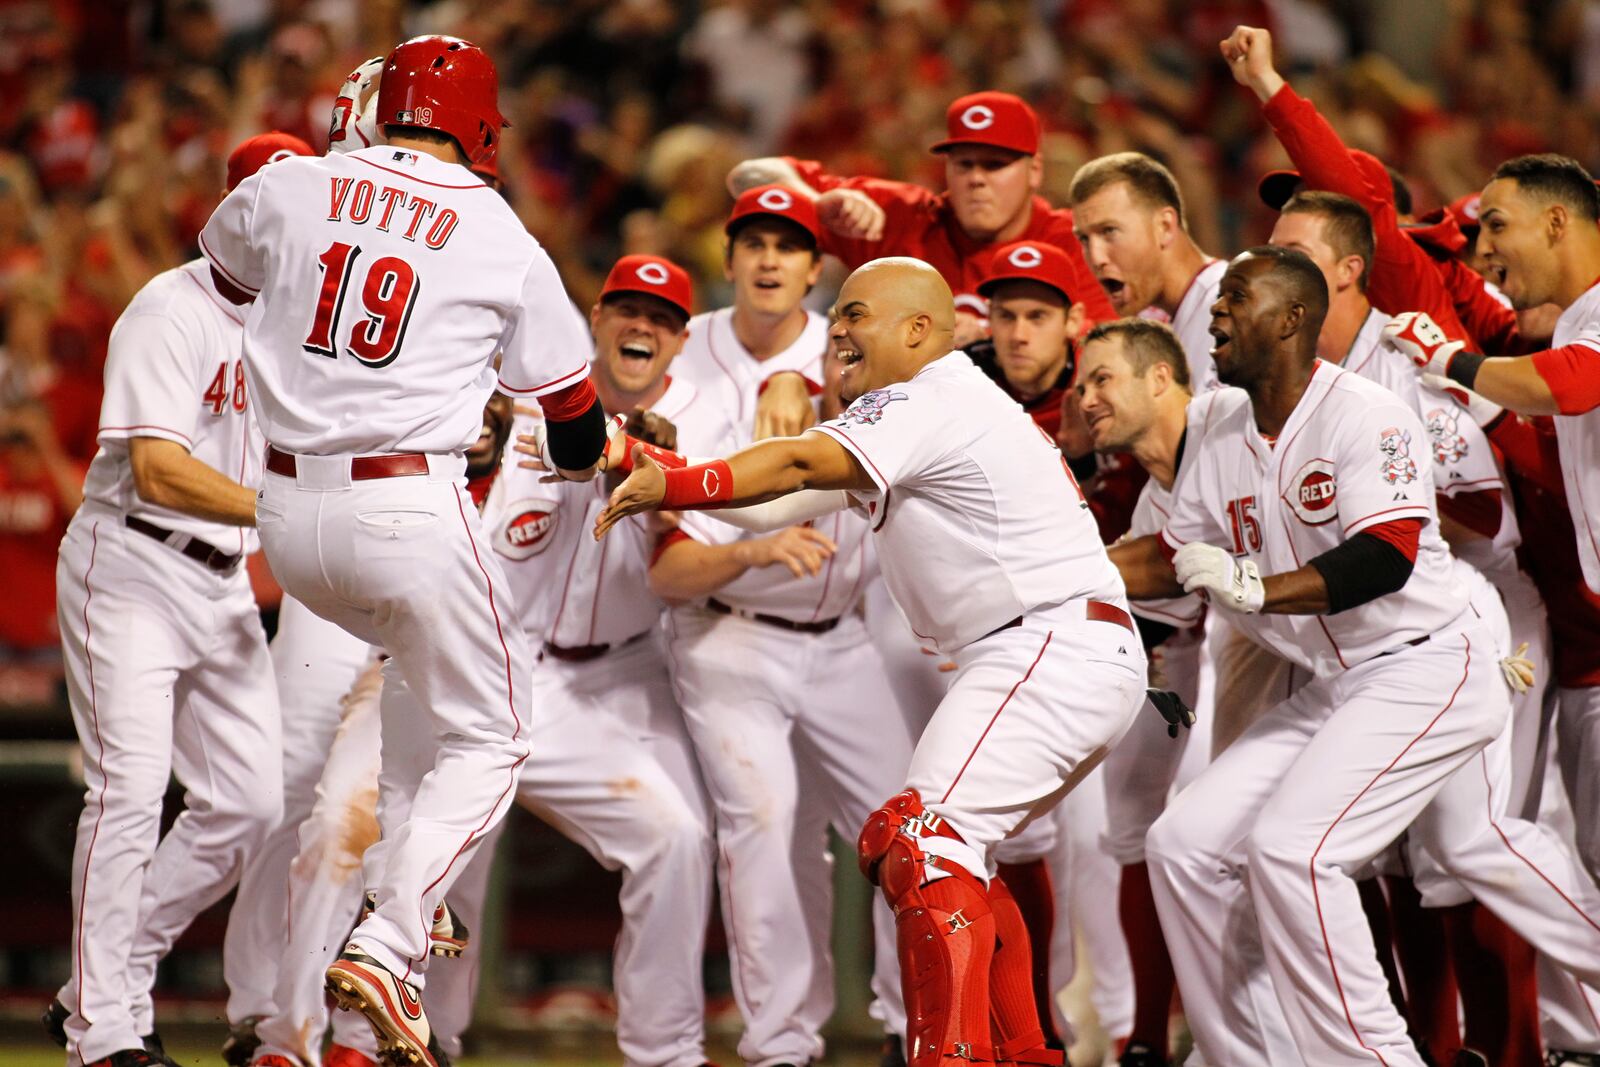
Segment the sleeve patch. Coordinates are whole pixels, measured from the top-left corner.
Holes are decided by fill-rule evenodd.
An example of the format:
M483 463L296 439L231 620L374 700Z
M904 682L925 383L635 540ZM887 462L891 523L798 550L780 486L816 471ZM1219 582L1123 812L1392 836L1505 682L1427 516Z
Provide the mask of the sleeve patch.
M1418 478L1417 466L1410 454L1411 435L1408 430L1397 427L1387 427L1379 432L1378 450L1380 454L1380 472L1385 481L1391 485L1409 484Z
M846 425L875 425L881 421L889 404L896 401L909 400L909 395L890 389L880 389L863 394L839 417L839 421Z

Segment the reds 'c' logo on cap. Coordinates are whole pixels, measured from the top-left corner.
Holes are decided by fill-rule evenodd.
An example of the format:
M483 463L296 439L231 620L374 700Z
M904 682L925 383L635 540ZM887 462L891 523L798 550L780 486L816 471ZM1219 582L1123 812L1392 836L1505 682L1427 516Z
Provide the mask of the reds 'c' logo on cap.
M1337 517L1336 498L1336 482L1333 463L1321 458L1308 461L1297 472L1291 481L1285 497L1298 519L1309 525L1321 525Z
M1039 266L1043 260L1043 254L1036 248L1029 245L1024 245L1013 250L1007 258L1010 264L1020 269L1031 269Z
M757 196L757 203L762 207L775 211L786 211L794 206L793 197L786 191L779 189L769 189Z
M266 162L270 164L289 158L293 157L299 153L286 148L282 148L272 153L268 158Z
M653 285L665 285L669 280L669 275L665 267L657 263L645 263L636 268L636 275L643 281Z
M992 109L985 105L975 104L964 110L960 116L959 121L967 128L973 130L982 130L992 126L995 121L995 114Z

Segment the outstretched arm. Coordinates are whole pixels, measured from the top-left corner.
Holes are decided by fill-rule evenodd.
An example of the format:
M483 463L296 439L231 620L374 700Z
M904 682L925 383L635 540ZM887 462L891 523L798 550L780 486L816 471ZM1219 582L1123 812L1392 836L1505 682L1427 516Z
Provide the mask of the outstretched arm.
M597 539L625 516L659 508L675 510L733 508L759 503L803 489L874 491L876 485L851 452L832 438L822 433L807 433L799 436L762 441L725 459L665 471L638 448L633 453L634 472L613 493L597 520L595 532Z

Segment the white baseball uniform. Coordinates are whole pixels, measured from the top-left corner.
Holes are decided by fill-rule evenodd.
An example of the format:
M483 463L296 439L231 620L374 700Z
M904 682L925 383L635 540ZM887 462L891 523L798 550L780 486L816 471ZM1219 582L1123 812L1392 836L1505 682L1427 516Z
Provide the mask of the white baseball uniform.
M203 260L159 274L134 297L111 334L97 452L85 481L85 500L63 539L57 572L58 611L71 709L84 752L86 795L74 852L72 974L59 999L73 1012L67 1023L70 1060L88 1062L140 1044L153 1025L149 996L157 962L194 917L226 892L244 859L259 846L282 810L278 711L265 640L242 557L255 546L253 533L153 505L137 496L128 453L132 438L156 438L181 444L192 457L247 486L259 481L261 445L250 411L254 399L239 361L242 315L215 291ZM171 770L188 790L185 811L157 847L161 807Z
M678 606L669 611L668 632L672 678L716 814L719 878L737 1001L746 1024L738 1054L755 1067L812 1060L822 1052L821 1028L832 1012L831 976L819 973L828 956L826 917L831 911L831 876L825 857L827 824L852 841L869 814L900 787L912 746L857 608L874 567L864 519L841 512L814 523L839 546L817 578L796 579L784 566L751 569L703 602ZM689 455L723 455L751 443L760 383L779 370L794 370L818 381L827 344L825 319L811 312L804 331L789 348L763 361L753 357L737 339L728 308L692 318L685 348L673 364L673 376L693 382L699 394L678 425L680 450ZM874 992L888 1032L904 1032L905 1021L892 917L882 900L874 900ZM725 543L750 536L704 513L688 513L682 520L683 532L704 543ZM802 779L826 801L810 808L799 804Z
M405 742L437 755L375 885L378 908L358 929L351 943L403 978L416 981L426 963L432 913L480 839L506 812L527 748L529 654L524 636L510 623L504 578L463 488L464 450L478 435L500 352L502 392L539 397L584 380L590 341L575 324L555 268L506 203L464 167L387 145L340 156L289 159L249 177L224 200L202 231L200 244L220 276L254 298L243 340L247 377L258 399L260 424L274 450L257 507L263 546L283 588L317 613L387 651L426 712L399 722L407 738L384 737L386 747Z
M523 627L539 652L533 674L535 747L519 779L518 801L584 847L607 869L621 869L623 926L614 959L618 1041L625 1063L639 1067L696 1067L705 1061L702 952L711 903L712 863L711 817L691 745L672 695L660 631L662 604L648 589L648 570L656 539L652 517L632 517L599 543L592 538L593 523L609 497L606 482L542 484L538 473L518 467L510 456L484 506L492 546L503 562ZM675 422L695 398L695 386L675 378L652 410Z
M1593 460L1600 452L1600 407L1580 415L1556 415L1554 419L1567 498L1577 538L1579 557L1586 586L1600 593L1600 468ZM1592 349L1600 356L1600 284L1596 284L1565 309L1557 321L1552 338L1552 347L1579 345Z
M1140 316L1168 322L1178 337L1187 357L1191 381L1191 391L1197 396L1219 386L1214 359L1211 354L1213 340L1209 332L1211 307L1217 299L1221 278L1227 272L1227 260L1217 259L1207 262L1191 280L1173 314L1169 316L1154 307L1145 310Z
M1127 728L1144 695L1145 662L1117 573L1106 557L1095 524L1054 443L959 351L927 364L910 381L863 395L840 417L811 430L831 436L857 457L876 489L859 495L871 519L886 584L916 634L942 651L959 653L960 668L918 744L906 779L930 812L948 821L965 840L931 836L920 841L924 851L960 864L986 882L995 845L1061 797L1094 767Z
M1286 573L1372 526L1408 517L1423 520L1414 570L1402 590L1334 615L1250 615L1237 618L1240 630L1315 674L1315 679L1253 724L1159 819L1146 839L1152 884L1197 1044L1211 1063L1421 1063L1390 998L1351 877L1414 821L1439 865L1541 948L1574 969L1593 969L1600 956L1600 895L1554 838L1528 823L1504 817L1504 789L1496 796L1486 747L1507 724L1510 697L1498 670L1505 616L1492 596L1468 603L1468 578L1437 535L1431 463L1410 453L1424 435L1416 409L1355 374L1318 362L1305 393L1274 443L1262 439L1246 393L1226 389L1194 402L1214 405L1206 440L1181 484L1162 538L1171 547L1202 540L1258 562L1263 574ZM1247 895L1238 880L1242 867L1249 870Z

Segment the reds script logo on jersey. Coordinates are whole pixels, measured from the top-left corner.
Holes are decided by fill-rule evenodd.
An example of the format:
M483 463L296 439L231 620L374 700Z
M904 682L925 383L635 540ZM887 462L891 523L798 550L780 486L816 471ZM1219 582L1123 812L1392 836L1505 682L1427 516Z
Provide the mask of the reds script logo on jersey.
M1409 454L1410 434L1396 427L1388 427L1380 432L1379 450L1384 458L1380 467L1383 478L1390 484L1409 484L1417 478L1417 466Z
M1337 489L1333 462L1319 458L1304 463L1292 479L1285 498L1297 518L1309 525L1320 525L1337 517L1336 497Z
M551 500L522 500L506 508L507 519L500 527L495 538L495 549L501 555L514 560L525 560L543 551L548 545L559 518L556 502Z
M1459 432L1457 421L1458 411L1442 407L1426 412L1425 425L1432 441L1435 462L1439 464L1454 464L1466 456L1469 448L1467 440Z
M880 421L887 405L895 401L910 399L906 394L886 389L872 391L862 395L844 412L843 419L862 425L873 425Z

